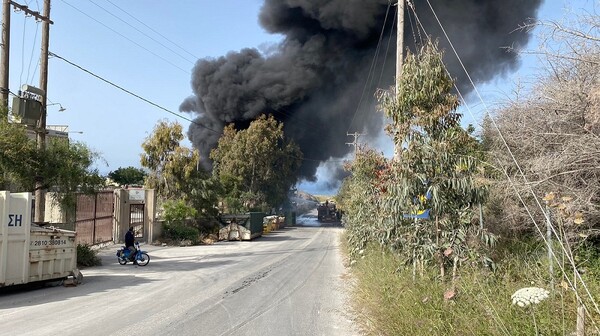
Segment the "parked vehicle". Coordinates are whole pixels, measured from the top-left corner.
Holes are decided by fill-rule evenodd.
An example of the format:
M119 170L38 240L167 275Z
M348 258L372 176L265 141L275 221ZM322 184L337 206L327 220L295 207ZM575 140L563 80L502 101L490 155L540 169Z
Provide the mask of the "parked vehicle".
M149 255L144 251L140 250L139 242L135 242L136 250L134 260L133 262L140 266L145 266L149 263L150 259ZM121 249L117 250L117 256L119 264L123 265L127 264L130 260L130 255L131 251L123 245Z

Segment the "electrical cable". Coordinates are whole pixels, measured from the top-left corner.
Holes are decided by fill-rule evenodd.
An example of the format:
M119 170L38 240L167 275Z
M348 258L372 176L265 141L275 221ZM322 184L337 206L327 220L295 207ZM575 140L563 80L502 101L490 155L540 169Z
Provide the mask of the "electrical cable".
M429 6L449 43L463 70L466 74L478 97L483 105L487 115L491 119L492 123L498 132L503 143L507 149L521 176L529 187L530 191L543 213L547 216L546 212L541 205L537 196L533 191L517 160L498 126L495 121L472 79L463 63L447 33L429 0L426 0ZM511 179L507 172L504 172L510 184L520 200L537 230L540 235L546 244L549 244L542 231L516 187L515 183ZM550 225L550 227L557 238L562 249L572 266L576 267L573 259L566 249L553 225ZM597 312L600 313L596 302L582 278L579 272L575 272L576 276L582 283ZM566 275L564 268L560 263L555 254L553 254L554 258L557 262L563 274ZM475 119L466 102L459 91L461 97L473 119ZM587 314L592 317L587 307L584 304L583 306ZM576 290L575 292L579 302L583 302ZM567 282L574 288L568 276L566 276ZM593 324L598 328L594 320L592 319ZM422 25L419 19L419 24Z
M184 60L192 64L192 65L196 62L187 58L176 51L157 40L131 24L111 12L105 8L101 6L92 0L89 0L90 2L103 10L110 15L124 23L137 31L153 41L157 43L166 49L170 51Z
M29 76L31 72L31 65L34 58L35 46L37 42L37 39L40 28L39 24L36 23L36 27L33 44L32 45L31 54L26 78L26 82L29 83L33 82L33 78L37 70L39 63L40 58L38 58L38 63L37 61L36 66L30 80L29 81Z
M106 79L96 74L91 71L86 69L81 66L74 63L52 52L48 52L50 56L57 58L80 70L85 72L110 85L120 90L149 104L166 112L204 128L218 134L222 134L221 133L197 122L180 114L170 110L149 100Z
M191 75L191 72L184 69L180 67L174 63L152 51L126 36L95 18L76 7L65 0L60 0L77 11L84 15L118 35L135 45L153 55L185 73Z
M380 87L384 73L385 67L387 62L387 58L389 53L390 48L393 35L394 34L390 34L385 54L384 55L384 59L381 70L380 77L379 75L378 87ZM396 26L397 17L399 16L395 15L392 23L391 28L393 31L393 27Z
M23 84L22 83L22 77L24 70L25 61L24 59L25 49L25 45L26 27L27 21L26 16L23 21L23 32L22 36L21 55L21 70L20 74L19 83Z
M104 0L106 1L141 24L164 39L172 44L189 55L196 59L200 59L201 58L193 54L187 50L171 40L170 39L151 27L142 21L126 11L120 7L110 0Z
M379 39L375 53L369 71L367 78L364 85L360 100L354 113L348 128L346 132L347 133L349 132L361 106L368 87L370 81L375 69L376 61L378 57L381 44L384 34L387 21L389 15L390 9L392 5L390 0L388 6Z
M511 158L515 164L519 173L527 186L531 195L546 218L548 216L538 197L535 193L510 147L500 129L491 114L480 93L460 57L435 11L429 0L426 0L444 35L448 41L462 68L470 82L475 92L482 103L487 114L498 133ZM561 247L574 270L577 266L572 256L562 242L561 236L558 233L554 225L550 224L551 231L558 240ZM597 313L600 314L600 309L597 303L579 272L575 272L575 277L581 282ZM545 243L548 243L542 231L519 194L518 195L521 201L526 208L533 222ZM571 282L564 269L554 254L558 264L570 285L574 288L576 287ZM597 330L599 330L587 307L583 305L586 312L590 317ZM577 291L575 291L577 297L580 302L582 301ZM516 192L516 186L513 186Z
M184 116L179 113L174 112L145 98L110 81L77 64L70 61L52 52L48 52L50 56L57 58L74 67L104 82L128 94L153 106L168 113L213 132L217 134L223 134L215 130ZM307 161L319 162L323 162L325 160L306 158L300 158L288 155L290 157L301 159ZM344 162L347 160L327 160L334 162Z

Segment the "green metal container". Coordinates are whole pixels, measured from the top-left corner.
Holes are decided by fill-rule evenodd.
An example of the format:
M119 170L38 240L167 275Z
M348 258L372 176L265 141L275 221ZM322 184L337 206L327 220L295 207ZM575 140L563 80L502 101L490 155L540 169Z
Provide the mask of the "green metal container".
M296 212L292 211L288 211L286 214L285 219L286 217L285 222L287 226L292 226L296 225Z
M252 239L256 237L261 236L263 231L263 220L266 215L265 213L261 212L249 212L250 218L246 221L245 225L244 225L246 229L250 230Z

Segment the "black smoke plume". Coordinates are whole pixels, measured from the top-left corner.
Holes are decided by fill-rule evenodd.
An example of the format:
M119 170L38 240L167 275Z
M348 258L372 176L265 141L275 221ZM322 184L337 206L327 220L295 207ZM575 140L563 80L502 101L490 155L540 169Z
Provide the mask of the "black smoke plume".
M192 123L187 134L195 147L200 150L205 167L209 168L208 152L215 146L224 126L232 122L241 130L261 114L271 114L285 123L285 134L299 144L306 158L301 169L300 178L313 181L319 163L341 158L353 149L345 143L352 141L347 135L347 131L365 133L373 139L381 132L383 121L382 114L375 111L374 91L378 88L386 88L393 83L395 71L395 26L396 6L390 6L389 0L265 0L260 13L260 23L269 32L282 35L284 40L272 51L264 54L252 47L214 59L200 59L193 70L192 85L194 94L181 104L180 111L197 113L195 122L207 128ZM514 30L523 22L534 17L542 0L430 0L447 32L474 80L480 83L491 80L494 76L515 70L518 65L517 55L504 51L506 46L524 46L530 37L526 32ZM425 0L414 0L414 7L418 16L428 33L439 39L441 47L446 50L445 62L463 93L469 92L469 84ZM416 18L409 12L405 17L405 43L408 48L414 48L424 36L416 30Z

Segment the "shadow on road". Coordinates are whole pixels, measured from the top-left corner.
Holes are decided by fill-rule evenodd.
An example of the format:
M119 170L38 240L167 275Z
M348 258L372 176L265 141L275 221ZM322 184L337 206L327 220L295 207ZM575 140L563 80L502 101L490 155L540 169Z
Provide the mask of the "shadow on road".
M23 285L0 288L0 312L2 309L23 307L44 304L79 297L91 295L96 295L101 292L106 292L113 289L134 287L142 284L154 282L155 280L148 278L139 277L134 274L125 275L121 274L119 275L98 275L84 276L83 283L75 287L66 287L62 286L62 282L57 281L51 282L39 282ZM32 292L36 292L35 299L32 300L31 295L24 295Z

